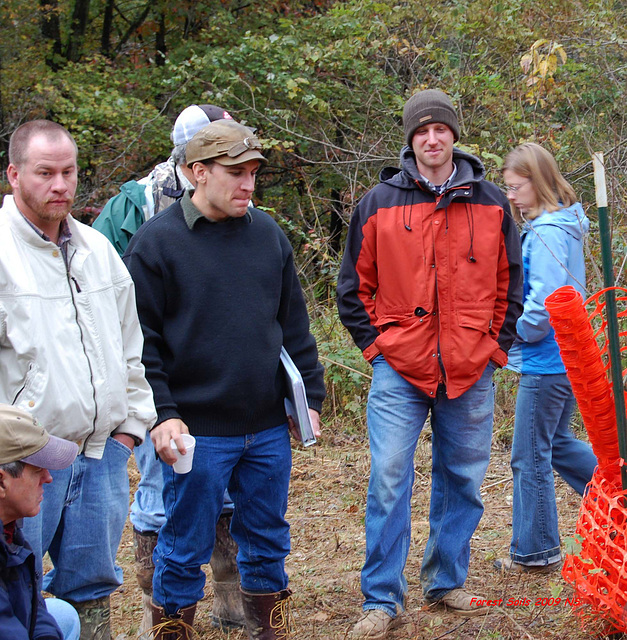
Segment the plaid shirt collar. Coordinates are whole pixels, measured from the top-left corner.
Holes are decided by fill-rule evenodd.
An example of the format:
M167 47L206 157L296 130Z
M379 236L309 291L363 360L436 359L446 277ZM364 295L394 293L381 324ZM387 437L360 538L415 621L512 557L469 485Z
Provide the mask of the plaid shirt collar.
M63 249L72 236L67 217L60 222L60 232L56 245ZM44 240L48 242L52 240L38 227L22 214L21 214L26 221L37 234Z
M420 174L422 179L429 190L430 190L438 195L441 195L448 189L455 177L457 172L457 168L455 164L453 164L453 170L451 174L447 179L442 185L435 185L428 180L427 178Z
M67 217L60 222L60 230L58 239L56 243L60 249L67 267L68 261L68 244L72 236ZM26 221L37 234L45 241L49 242L52 240L43 231L22 214L21 214Z

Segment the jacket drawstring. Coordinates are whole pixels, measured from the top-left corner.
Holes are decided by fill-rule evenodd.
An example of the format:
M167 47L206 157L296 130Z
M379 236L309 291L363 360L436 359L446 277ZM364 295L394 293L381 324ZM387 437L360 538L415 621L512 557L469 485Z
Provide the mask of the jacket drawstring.
M407 202L409 197L409 193L405 191L405 195L403 207L403 223L406 230L410 232L412 231L411 224L412 206L410 206L409 211L409 217L406 221L406 214Z
M473 246L474 240L474 217L471 209L469 212L469 207L466 201L465 206L467 221L469 230L470 244L469 250L467 256L467 261L473 263L477 262L474 256Z

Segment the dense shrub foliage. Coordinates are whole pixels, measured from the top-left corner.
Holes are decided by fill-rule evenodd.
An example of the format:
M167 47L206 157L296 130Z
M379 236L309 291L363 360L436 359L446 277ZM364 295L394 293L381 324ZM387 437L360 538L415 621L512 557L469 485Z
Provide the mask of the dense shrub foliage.
M53 118L68 127L78 140L83 180L76 214L88 218L128 179L140 176L169 153L169 130L179 110L191 103L217 103L261 133L270 163L258 182L257 202L276 216L291 239L307 290L336 408L358 415L364 405L369 371L338 324L333 308L334 286L345 228L355 201L376 182L381 167L395 163L402 142L401 117L403 103L418 88L437 87L449 92L460 111L463 147L481 157L492 179L498 181L503 156L520 141L535 140L550 148L575 187L594 223L589 245L589 291L601 288L600 263L590 152L604 151L607 166L617 280L624 283L625 231L624 211L627 200L627 4L608 0L537 0L427 0L423 2L384 0L239 1L43 0L36 4L5 0L0 15L0 164L6 168L9 133L22 122L35 117Z

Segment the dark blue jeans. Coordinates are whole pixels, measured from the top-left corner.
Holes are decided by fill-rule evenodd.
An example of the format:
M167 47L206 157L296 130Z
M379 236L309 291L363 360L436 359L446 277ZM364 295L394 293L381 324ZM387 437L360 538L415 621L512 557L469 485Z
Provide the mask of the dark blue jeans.
M170 466L163 464L165 522L160 531L154 555L155 569L153 584L153 600L171 614L202 599L205 579L201 566L209 562L214 547L216 523L222 511L224 492L227 487L235 506L231 527L231 533L239 548L237 560L243 590L257 593L272 593L286 588L289 582L283 565L290 550L289 524L285 521L291 464L291 447L287 424L253 434L233 437L197 437L192 470L186 474L175 474Z
M581 495L591 479L597 460L589 445L576 439L569 426L575 402L567 374L541 375L522 374L518 391L511 463L513 474L513 532L510 550L511 557L517 563L529 565L544 565L558 561L561 557L553 469Z
M158 532L165 521L163 498L163 476L160 461L155 454L155 450L148 432L144 442L134 449L136 465L140 473L140 479L131 508L129 517L133 527L142 533L149 532ZM227 491L224 497L223 513L232 513L233 505Z

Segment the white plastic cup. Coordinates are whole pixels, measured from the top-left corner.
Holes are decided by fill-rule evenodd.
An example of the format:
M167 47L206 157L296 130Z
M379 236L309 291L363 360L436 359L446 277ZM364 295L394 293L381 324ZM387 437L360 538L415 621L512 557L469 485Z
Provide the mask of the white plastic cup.
M186 454L183 455L179 452L175 441L171 438L170 445L173 452L177 457L177 461L173 465L173 469L175 473L182 474L188 473L192 467L195 445L195 438L188 434L180 434L186 449Z

